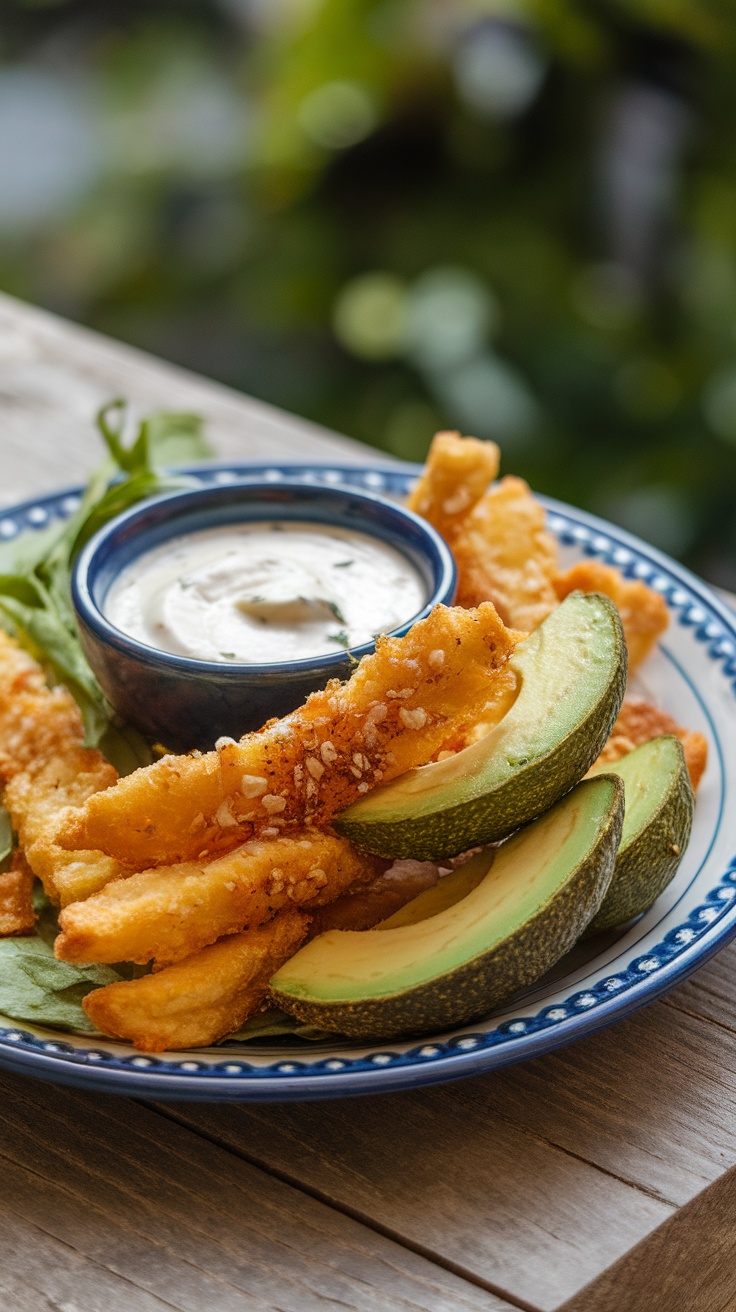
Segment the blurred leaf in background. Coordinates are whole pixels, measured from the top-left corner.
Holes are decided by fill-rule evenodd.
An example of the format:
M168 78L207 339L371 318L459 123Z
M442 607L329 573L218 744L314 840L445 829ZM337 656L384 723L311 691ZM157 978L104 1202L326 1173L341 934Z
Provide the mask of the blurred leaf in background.
M604 514L686 560L717 583L736 586L736 11L723 0L609 0L594 7L570 0L126 0L5 0L0 27L0 286L406 458L422 459L434 428L452 425L502 443L506 465L543 490Z

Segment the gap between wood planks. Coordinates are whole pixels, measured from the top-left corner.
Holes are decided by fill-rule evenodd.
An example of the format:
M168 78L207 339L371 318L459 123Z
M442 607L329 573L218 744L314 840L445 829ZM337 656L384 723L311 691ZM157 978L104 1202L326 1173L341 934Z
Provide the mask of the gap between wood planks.
M485 1279L472 1269L413 1239L394 1227L382 1223L373 1215L342 1200L325 1190L233 1143L226 1138L204 1129L177 1112L176 1105L153 1102L143 1099L135 1099L145 1107L275 1178L283 1183L354 1220L375 1233L428 1260L479 1288L500 1298L521 1312L539 1312L539 1304L528 1302L504 1285ZM514 1132L572 1159L627 1187L634 1188L645 1195L647 1191L638 1185L537 1134L510 1118L501 1116ZM663 1201L655 1197L656 1202Z
M138 1304L111 1301L107 1306L131 1307L131 1312L157 1312L162 1306L192 1312L212 1307L232 1312L336 1306L358 1310L369 1306L389 1312L446 1312L461 1307L469 1312L511 1312L511 1306L477 1288L370 1231L221 1150L203 1142L201 1137L131 1100L102 1099L17 1078L3 1081L0 1120L12 1134L3 1155L5 1188L0 1196L0 1233L29 1230L51 1236L50 1247L62 1244L108 1272L111 1284L120 1275L142 1291ZM74 1312L100 1312L81 1267ZM29 1255L44 1278L54 1259L33 1246Z

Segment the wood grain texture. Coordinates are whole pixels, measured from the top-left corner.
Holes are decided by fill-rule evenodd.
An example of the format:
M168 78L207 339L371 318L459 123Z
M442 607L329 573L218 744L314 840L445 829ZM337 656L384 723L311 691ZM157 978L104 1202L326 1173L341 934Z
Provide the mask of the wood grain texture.
M726 947L666 999L667 1004L694 1015L706 1018L732 1033L736 1033L736 942ZM728 1038L713 1041L728 1043Z
M69 1256L51 1297L61 1298L65 1279L74 1290L74 1262L86 1258L86 1274L72 1300L82 1312L122 1308L149 1312L164 1305L185 1312L245 1312L254 1309L308 1312L328 1306L385 1312L509 1312L507 1303L383 1237L143 1107L124 1100L97 1097L0 1076L0 1243L10 1228L30 1249L41 1233L51 1267L61 1244ZM111 1303L93 1299L100 1271L111 1290ZM39 1252L35 1280L41 1281L46 1263ZM25 1270L25 1258L12 1271L17 1278Z
M559 1312L661 1312L734 1312L736 1300L736 1171L731 1171L705 1191L590 1285L560 1308Z
M484 1281L506 1297L542 1309L554 1309L674 1212L671 1206L611 1176L499 1115L493 1106L496 1075L461 1083L393 1095L336 1102L247 1107L171 1104L168 1114L289 1180L300 1181L329 1202L382 1227L403 1242L435 1254L473 1278Z
M128 398L139 413L160 409L197 411L205 417L208 437L223 459L314 459L362 462L370 455L365 447L207 380L0 294L0 453L2 458L1 505L83 481L101 456L100 440L94 427L94 416L102 404L118 394Z

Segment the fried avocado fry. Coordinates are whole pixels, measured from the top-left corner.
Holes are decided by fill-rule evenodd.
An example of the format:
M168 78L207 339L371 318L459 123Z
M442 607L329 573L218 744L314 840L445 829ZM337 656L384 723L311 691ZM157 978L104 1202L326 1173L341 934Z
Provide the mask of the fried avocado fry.
M33 770L41 763L83 742L82 722L77 706L67 689L60 686L52 689L48 687L41 666L11 637L0 629L0 782L4 783L20 771Z
M484 494L492 481L497 477L501 454L495 443L470 437L463 438L458 432L438 432L432 441L423 472L407 500L407 507L425 518L446 540L451 546L468 513Z
M697 789L707 764L707 741L701 733L684 729L670 716L642 699L632 698L624 702L609 739L595 764L611 764L620 759L635 748L661 735L670 734L679 737L682 742L693 789Z
M563 574L558 574L553 583L560 602L572 591L601 592L608 596L618 608L622 620L628 651L630 672L644 660L668 625L669 615L664 599L640 580L627 580L613 567L591 561L582 561Z
M66 848L96 848L137 868L200 859L209 854L234 848L250 837L270 837L306 826L327 827L335 815L382 780L387 781L432 758L443 742L490 701L498 676L520 636L505 628L492 604L471 611L438 606L403 638L379 638L375 652L365 657L345 685L333 680L324 690L312 694L303 707L237 742L220 741L218 751L200 755L166 757L93 797L76 813L68 813L58 839Z
M465 518L452 544L459 575L457 604L471 608L487 600L493 603L505 624L526 634L536 628L556 606L558 601L553 582L558 566L556 542L545 528L545 512L522 479L508 476L492 487Z
M5 800L20 846L33 873L40 879L49 898L55 903L62 906L95 893L110 881L130 872L129 868L98 851L65 851L55 840L56 829L68 806L77 807L98 790L110 786L117 778L117 773L96 750L69 744L63 752L36 766L34 772L26 770L14 775L6 788Z
M36 918L34 913L32 895L34 879L34 874L20 852L13 853L10 869L0 874L0 937L29 934L33 933Z
M81 805L92 794L116 782L118 772L96 750L83 748L84 734L80 711L66 687L48 688L41 667L6 634L0 630L0 780L6 784L5 800L23 854L33 874L40 878L49 897L62 905L99 889L108 880L128 871L100 852L80 851L72 854L57 846L54 832L65 807Z
M265 923L283 908L291 906L310 908L333 900L355 884L374 880L386 867L385 861L359 853L346 839L313 832L287 838L249 841L231 853L203 864L190 863L148 870L107 885L100 893L65 908L60 915L61 933L54 944L57 958L80 963L129 961L144 964L151 960L168 964L187 958L223 936Z
M112 1037L129 1040L135 1047L149 1052L207 1046L235 1031L260 1008L267 994L269 980L278 968L296 952L306 938L310 918L294 909L285 909L264 926L224 938L178 964L132 981L115 983L89 993L83 1000L84 1010L100 1031Z

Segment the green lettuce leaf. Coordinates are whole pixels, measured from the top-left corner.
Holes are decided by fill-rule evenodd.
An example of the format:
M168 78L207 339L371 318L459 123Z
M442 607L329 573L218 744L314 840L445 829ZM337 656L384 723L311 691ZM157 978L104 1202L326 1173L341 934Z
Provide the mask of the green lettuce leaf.
M193 485L190 478L165 472L164 465L195 462L212 454L203 439L201 418L189 413L156 413L143 420L129 446L123 439L128 417L125 402L117 398L98 414L98 425L109 456L91 478L78 511L66 520L0 545L0 625L12 634L60 681L68 687L81 709L88 745L100 746L122 772L150 762L152 756L144 739L133 730L121 724L101 692L81 648L71 600L71 571L77 552L109 520L145 498Z
M96 1035L100 1033L88 1018L82 1007L82 999L94 989L125 979L131 979L146 973L149 968L127 964L78 966L57 960L52 947L59 930L57 913L38 882L34 888L34 906L37 918L35 935L0 939L0 1014L12 1020L63 1029L85 1035Z

